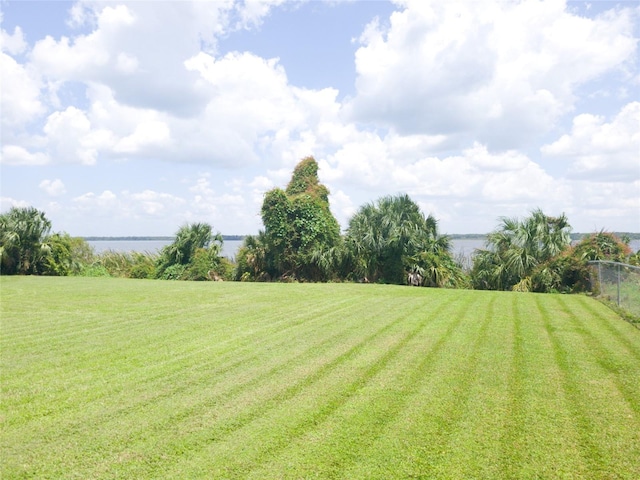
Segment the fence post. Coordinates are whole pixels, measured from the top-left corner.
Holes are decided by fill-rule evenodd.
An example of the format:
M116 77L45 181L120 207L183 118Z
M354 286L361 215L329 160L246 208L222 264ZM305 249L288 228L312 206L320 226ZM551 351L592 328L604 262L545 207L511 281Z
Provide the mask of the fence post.
M621 287L621 265L617 264L617 274L618 272L617 279L617 303L618 307L620 307L621 299L621 291L620 293Z
M601 295L602 293L602 263L598 262L598 294Z

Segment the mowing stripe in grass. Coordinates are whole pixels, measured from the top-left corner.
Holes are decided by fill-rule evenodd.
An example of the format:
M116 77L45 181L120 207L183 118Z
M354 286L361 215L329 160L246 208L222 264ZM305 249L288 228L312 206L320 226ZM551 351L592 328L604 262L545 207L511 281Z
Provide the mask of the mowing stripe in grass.
M640 333L617 318L613 313L584 297L425 289L376 285L228 284L2 277L0 382L2 387L0 446L2 478L367 478L543 478L640 478L640 419L632 395L640 394Z
M351 446L350 466L341 477L346 478L407 478L412 476L433 473L432 467L443 453L441 449L447 443L457 421L456 414L466 400L466 385L473 372L465 369L469 366L467 361L473 356L473 345L483 330L483 324L472 320L474 314L485 306L484 302L478 304L479 296L467 297L465 293L456 292L456 296L462 296L461 305L452 315L444 315L434 343L429 346L426 352L418 345L415 354L419 355L424 352L426 359L419 364L414 378L410 373L406 381L397 386L401 400L390 396L386 399L394 416L385 421L379 431L375 422L381 421L384 409L369 420L366 414L367 397L362 398L364 414L356 412L342 422L336 425L340 436L335 436ZM373 430L375 436L357 436L357 430ZM354 440L348 438L349 432L355 436ZM385 399L384 391L378 394ZM359 426L358 419L365 425ZM329 474L338 472L330 469ZM340 468L339 462L334 468ZM331 468L331 464L323 468Z
M588 326L584 323L584 316L580 319L576 313L569 309L567 298L556 296L555 300L559 310L567 316L575 327L575 331L581 334L587 350L598 353L596 361L606 375L608 383L614 383L616 388L629 405L631 414L635 416L637 421L640 421L640 369L638 362L626 355L627 352L621 352L607 345L607 335L596 335L596 333L609 330L603 327L610 322L606 321L596 323L590 322ZM636 382L631 383L627 381L631 371L636 371ZM593 330L598 327L598 331Z
M565 348L564 357L570 367L568 375L575 387L576 397L576 406L589 424L592 432L589 437L600 445L599 463L603 472L611 471L614 465L628 465L627 471L635 471L635 478L640 478L640 420L638 413L640 399L640 364L623 352L607 348L607 343L600 338L607 330L602 323L587 316L578 317L566 304L573 303L573 297L557 296L558 321L570 321L580 340L570 348ZM620 418L626 419L623 423L618 422Z
M52 405L58 404L61 402L56 402L55 400L51 402L48 402ZM55 421L59 420L59 418L50 418L50 420ZM50 410L46 410L46 412L44 413L50 414L51 412ZM104 413L105 412L100 412L100 415L103 415ZM86 421L86 416L84 420ZM127 393L131 393L133 392L129 392ZM58 406L60 405L55 405ZM6 389L5 390L6 392Z
M579 381L575 374L572 356L565 345L570 345L574 350L582 338L575 335L574 330L557 321L553 321L546 306L537 296L536 303L544 322L546 330L551 342L555 361L558 365L562 387L567 401L567 408L574 419L580 444L580 451L578 452L587 464L589 474L596 478L605 478L611 475L612 462L610 451L605 450L605 444L597 440L602 432L600 429L606 426L594 421L601 411L588 408L585 403L584 394ZM598 401L598 405L602 408L603 404Z
M244 438L249 435L246 431L263 430L262 435L267 436L260 443L261 447L274 453L283 446L280 442L284 439L288 442L293 438L304 433L310 425L316 425L351 397L371 375L380 369L401 350L402 346L424 326L420 325L412 332L404 333L405 327L401 328L398 334L390 335L392 327L396 327L411 316L418 307L410 305L412 311L401 306L394 312L394 320L347 351L339 357L327 362L319 369L288 388L265 405L260 405L257 412L253 409L239 413L243 420L237 418L233 428L225 434L238 433L226 444L244 443ZM226 477L239 475L258 461L244 451L241 464L236 463L237 455L231 450L223 463L228 466L224 470L217 473ZM336 395L326 398L322 394L319 399L316 392L327 390L318 387L318 383L329 382L334 383L338 372L337 380L341 386ZM215 457L217 452L223 452L225 447L220 443L227 435L208 438L210 446L203 455ZM284 405L288 403L296 403L296 411L287 413L282 423L275 424L267 419L280 416ZM311 402L313 408L309 411L300 406L300 398L307 396L307 391L314 392ZM360 362L363 355L370 359L364 366L357 369L350 367L345 379L345 367L356 361ZM254 453L259 457L267 453L259 449ZM373 315L371 321L376 321L377 317ZM385 348L376 347L377 344Z
M519 310L522 319L520 323L523 340L522 372L520 379L523 388L520 409L517 413L523 418L525 434L521 438L519 474L520 478L585 478L589 471L589 465L585 459L581 445L581 434L572 411L571 400L565 392L564 373L555 356L552 338L549 334L549 319L544 316L538 305L538 301L547 301L546 295L532 294L514 294L521 298Z
M205 380L213 379L213 375L219 376L229 372L233 374L233 370L242 367L246 367L252 360L262 360L262 365L267 365L259 352L256 354L256 341L247 351L255 352L252 356L235 359L229 364L223 364L222 367L218 366L220 362L214 354L213 359L198 364L198 368L203 373L198 373L193 376L188 384L180 384L179 378L185 374L181 363L175 366L173 372L167 372L168 363L174 363L173 360L169 361L160 360L157 364L151 365L147 369L147 365L134 369L123 376L121 374L121 380L134 375L144 377L144 383L134 386L134 389L148 389L150 384L160 382L170 385L170 389L154 389L154 396L146 397L143 405L139 404L134 405L122 404L119 407L121 411L126 411L134 406L138 408L148 403L158 402L162 397L180 394L187 390L199 388ZM103 397L123 392L121 388L119 392L106 390L101 391L100 396L90 398L91 403ZM251 372L255 381L264 379L264 373L256 369ZM294 362L296 358L308 354L307 350L288 362ZM353 325L344 331L356 330L357 325ZM284 337L281 343L290 342L290 338ZM272 346L279 347L280 343L274 342L272 338ZM322 341L320 345L330 342L332 338ZM97 415L104 416L104 411L99 411ZM233 392L225 392L220 395L228 395ZM324 323L320 327L327 327ZM288 365L284 364L280 368ZM150 367L154 371L149 371ZM128 390L127 394L132 393ZM236 383L236 387L240 386Z
M344 388L339 396L322 405L318 410L310 412L295 429L296 434L281 442L277 451L281 453L269 462L268 458L277 452L272 446L261 452L256 462L261 465L246 478L266 478L270 476L269 472L283 472L294 458L299 467L296 471L287 472L286 477L293 478L310 475L330 478L341 473L346 478L352 477L347 468L367 454L367 448L383 435L389 425L400 413L409 399L416 391L435 357L454 329L458 327L471 305L467 298L464 302L452 301L438 308L425 309L418 304L421 319L417 327L413 330L398 344L366 369L363 376ZM330 464L317 466L317 459L327 457L330 451L332 460ZM453 314L459 319L455 322L443 322L442 318ZM345 443L349 443L349 449L339 448ZM356 427L359 433L353 432Z
M92 419L85 414L82 421L90 420L95 427L98 427L102 422L111 425L114 418L120 418L122 423L125 423L126 418L131 417L135 417L144 405L134 404L127 404L121 405L116 403L117 409L110 412L101 412L99 404L93 405L96 409L96 417ZM179 397L183 392L174 385L170 385L163 390L167 396L167 401L172 399L168 397ZM176 420L176 415L167 417L167 412L161 410L164 416L160 426L164 423ZM150 383L146 380L133 389L143 391L149 388L146 384ZM212 404L215 404L215 399L206 398L203 402L207 408L211 408ZM224 392L220 392L216 397L225 398L227 403L233 400L233 397L228 397ZM198 388L198 384L202 388L203 383L199 380L191 382L194 388ZM59 424L61 418L51 418L51 420ZM68 427L72 432L76 427L73 423ZM247 393L240 389L235 389L246 395L251 395L251 392ZM255 394L255 398L264 398L259 394ZM126 431L122 430L121 434L126 435ZM359 308L363 310L364 306L360 304ZM98 428L96 434L100 434L100 429ZM233 382L226 385L234 386ZM270 395L271 391L264 394ZM135 394L132 398L138 398ZM182 405L179 411L183 411ZM355 336L356 340L360 337ZM141 429L148 428L143 426ZM135 392L127 392L130 394ZM155 400L152 396L151 400ZM102 415L101 419L98 415Z
M363 330L363 324L353 323L344 325L344 329L326 338L321 338L319 342L308 344L297 339L296 343L300 345L294 356L282 359L278 359L277 363L262 363L258 368L252 369L251 375L248 379L236 378L227 390L218 391L215 396L208 396L197 403L191 404L188 409L182 404L180 411L173 415L168 420L172 422L180 420L184 418L201 415L215 405L228 403L241 394L246 395L246 389L260 388L268 384L276 377L286 371L295 369L304 362L312 358L324 358L331 353L331 349L335 347L335 343L341 343L346 340L352 335ZM173 395L184 393L179 389L172 389ZM203 380L194 382L195 387L203 385ZM286 342L291 342L291 338L286 338ZM243 366L248 366L245 360ZM221 377L218 381L225 381ZM256 358L260 359L257 354Z
M579 297L578 303L588 314L596 319L603 324L611 335L617 339L627 352L635 357L637 361L640 361L640 342L632 342L632 338L637 338L637 333L633 330L637 328L622 320L616 315L616 321L611 321L611 315L604 315L612 313L609 308L591 298L585 297Z
M168 363L178 362L183 363L186 357L188 357L199 354L203 351L212 350L211 345L208 345L194 352L194 348L190 348L188 351L184 351L177 355L173 354L171 357L154 359L153 365L140 365L129 368L129 372L124 372L121 370L117 370L113 375L117 375L119 380L121 380L127 375L139 374L139 367L150 367L162 373L162 374L166 380L170 380L166 374L166 368ZM253 352L256 348L256 341L261 342L268 341L266 342L271 342L272 340L271 336L262 334L248 339L242 347L248 352ZM99 367L104 366L110 368L114 365L104 365L104 361L100 357L98 352L87 350L87 345L82 342L77 342L76 346L76 350L81 350L83 349L95 357L95 366ZM76 364L80 360L82 360L75 351L73 352L66 351L65 354L70 360L66 363L70 363L72 358ZM227 352L234 352L236 357L239 349L234 347L240 347L239 342L235 342L230 346L228 347ZM150 344L154 341L164 341L168 340L163 338L161 339L153 338L146 343ZM322 319L323 317L322 313L330 313L328 308L326 312L319 312L319 315L313 319ZM33 357L35 353L33 350L30 350L31 354L30 357L31 361L30 364L33 364ZM219 353L211 351L216 354L215 356L215 361L218 362L220 361ZM105 380L104 375L106 368L104 368L100 372L102 380ZM77 384L78 378L72 378L70 383ZM237 363L247 360L242 358L234 361ZM301 325L302 330L308 329L308 325ZM19 375L19 371L14 369L13 372L15 375ZM114 353L111 347L112 343L108 345L110 348L110 353ZM70 368L66 365L62 364L61 367ZM220 342L216 340L216 345L220 345ZM50 343L47 347L48 349L52 347ZM81 375L85 373L84 371L78 373ZM277 331L272 335L278 335ZM322 329L325 325L320 325ZM123 340L125 340L124 333L123 334ZM159 345L155 345L156 349ZM125 347L119 348L117 349L119 350ZM74 352L74 356L70 354ZM214 326L215 322L211 324Z
M522 395L524 365L517 359L518 349L523 349L520 329L516 327L512 314L518 307L514 304L518 298L512 294L490 293L481 311L476 313L476 321L481 323L481 329L471 343L473 348L459 368L466 368L466 389L464 399L453 407L456 414L449 425L444 438L436 437L440 449L429 468L416 469L412 474L436 478L526 478L518 476L522 461L522 453L517 447L524 431L523 420L520 414L520 399L514 399L514 395Z
M283 396L281 385L268 385L260 390L249 391L241 390L243 397L226 399L223 404L215 405L217 416L227 417L228 420L216 418L218 428L218 434L224 436L240 428L247 422L259 417L266 407L272 408ZM182 450L198 450L198 438L205 444L211 440L211 433L201 427L190 436L188 432L176 432L176 437L180 439L179 447L172 454L183 454ZM402 320L400 316L394 323L385 325L380 330L379 325L374 325L377 330L370 338L364 341L357 335L354 339L359 341L354 348L352 339L346 345L339 345L334 349L342 355L333 361L337 363L342 358L346 358L362 348L360 344L366 343L374 338L379 337L392 326ZM295 384L296 372L289 372L288 380L283 385L302 386L306 383L310 383L310 379L303 378L302 383ZM237 408L233 406L234 402L243 404L249 401L248 408L237 412ZM312 368L309 373L309 367L295 370L303 374L314 373ZM172 418L166 418L167 412L160 411L169 425L176 419ZM284 396L290 396L294 393L290 388L284 391ZM166 450L171 456L171 449L176 448L169 445ZM138 414L135 410L129 414L133 418ZM126 424L122 417L115 417L120 419L121 423ZM214 404L208 404L208 409L214 408ZM168 432L168 440L171 441L171 432ZM320 377L322 373L315 372L315 376ZM346 347L352 348L346 351ZM320 359L323 363L326 359ZM326 367L327 372L331 369Z
M481 353L488 340L488 334L493 320L495 303L498 297L493 294L488 300L482 318L478 319L480 326L469 353L454 379L454 383L449 385L452 390L452 394L442 416L436 424L436 429L433 435L435 441L411 467L408 472L409 476L434 477L441 477L446 474L452 478L466 478L468 469L478 464L470 465L466 462L474 461L475 448L465 440L469 426L468 421L474 419L467 414L474 410L476 385L482 377L478 375L482 364L482 358Z
M514 294L511 299L511 321L506 323L513 326L505 338L510 357L505 358L505 362L510 362L509 378L507 387L508 397L508 403L505 415L503 432L500 437L502 476L506 478L519 478L524 461L523 449L526 439L526 433L525 422L523 413L525 392L524 377L526 373L524 360L525 356L524 337L520 304L522 296Z

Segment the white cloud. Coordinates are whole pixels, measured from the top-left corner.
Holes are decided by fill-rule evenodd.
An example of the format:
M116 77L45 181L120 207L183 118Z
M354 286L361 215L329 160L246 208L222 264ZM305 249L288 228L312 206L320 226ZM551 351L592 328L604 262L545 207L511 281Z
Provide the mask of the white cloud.
M477 143L458 154L439 156L430 154L426 151L408 155L412 145L422 145L422 140L413 136L404 137L396 134L390 134L383 138L371 133L365 135L360 133L335 153L320 160L320 173L322 178L336 194L335 214L344 228L354 210L353 206L385 195L406 192L415 200L443 218L462 220L469 216L469 228L479 228L467 231L487 231L491 229L493 220L500 215L514 212L520 215L535 207L546 209L552 208L556 205L569 205L572 197L571 190L564 181L555 179L540 165L524 154L517 151L492 152L484 145ZM350 197L343 196L337 192L352 192ZM470 216L470 211L477 212L477 216Z
M220 0L213 2L155 2L123 1L115 5L109 1L88 1L77 3L70 11L69 25L90 27L90 33L56 39L49 36L36 42L30 55L30 60L37 69L50 78L66 81L102 83L110 88L118 102L135 107L151 108L182 117L196 115L206 103L205 94L210 90L200 91L197 75L185 68L184 62L202 50L214 54L218 36L235 28L243 28L259 24L261 18L268 14L271 8L282 2L278 0L267 0L237 3L232 0ZM231 25L233 14L243 19L238 25Z
M126 5L119 5L115 7L106 6L97 13L97 23L96 28L92 33L71 38L63 36L58 42L50 35L36 42L31 53L31 60L45 75L62 80L73 80L80 81L95 78L101 68L109 68L118 59L113 57L113 48L118 46L114 39L135 27L134 17Z
M170 130L166 123L159 121L149 121L137 125L133 133L121 139L114 147L114 151L120 153L136 153L147 148L159 148L168 145L171 141L171 137Z
M210 196L214 194L214 190L210 187L211 183L209 179L208 180L208 175L204 175L198 179L195 185L189 187L189 191L193 192L199 195L203 195Z
M124 177L144 159L151 176L172 178L163 167L179 168L189 181L161 192L153 189L153 179L131 179L125 192L115 178L92 179L94 192L48 205L81 219L88 231L114 232L125 224L143 234L168 232L186 221L207 221L229 233L250 233L260 228L260 208L265 191L288 182L294 164L311 154L320 162L320 180L331 189L331 206L343 227L358 206L387 194L407 192L424 208L447 222L457 222L459 232L489 231L499 215L521 215L538 206L553 214L565 210L581 222L607 218L606 203L620 205L620 220L637 217L638 181L638 103L633 87L638 85L633 26L638 14L624 4L598 16L580 17L563 2L396 1L399 10L387 21L371 22L362 35L355 60L357 89L352 99L332 87L315 90L292 84L281 58L263 58L252 52L217 53L217 40L223 35L259 25L282 0L222 1L211 2L77 1L69 12L69 25L81 28L61 36L38 38L30 51L21 29L2 33L2 164L16 166L74 164L65 166L64 185L71 186L83 175L118 171ZM538 162L536 139L555 131L558 139L541 148L544 157ZM621 110L611 117L596 115L615 105ZM55 180L46 180L39 188L56 192ZM569 178L552 177L566 165ZM22 175L30 169L11 168L9 175ZM575 117L572 126L564 128L568 115ZM100 163L97 169L75 168ZM599 178L598 186L582 179Z
M186 69L197 72L214 88L207 106L207 117L211 120L224 118L229 127L241 131L257 132L277 129L287 120L294 123L301 116L295 109L294 99L287 85L287 78L283 68L278 63L277 59L266 60L250 53L230 53L219 59L202 52L185 62ZM287 118L286 113L297 113L298 118Z
M330 207L332 212L344 230L347 228L349 219L356 213L357 209L352 200L346 193L341 190L337 190L336 192L330 192Z
M22 30L18 25L14 29L14 33L10 35L4 29L0 29L0 48L3 52L5 51L12 55L17 55L23 53L27 47L27 44L24 38Z
M120 52L117 57L116 69L121 72L125 74L132 74L138 69L139 63L138 59L134 56L123 52Z
M55 163L79 163L87 165L95 164L97 159L97 151L90 135L91 131L91 124L85 113L75 107L69 107L63 111L54 112L49 116L43 129L49 140L49 149Z
M43 165L49 163L49 157L45 154L41 152L30 152L25 148L19 145L2 145L2 154L0 159L0 163L7 165Z
M26 208L32 205L27 201L15 199L10 197L0 196L0 212L5 212L9 210L13 207L20 208Z
M46 179L39 183L39 188L45 191L48 195L53 196L58 196L62 195L67 192L63 182L59 179L52 180Z
M151 218L162 219L174 217L186 204L184 199L173 194L146 189L140 192L123 191L119 195L110 190L105 190L99 195L92 192L88 192L73 199L73 205L77 209L98 218L113 216L114 220L123 219L134 219Z
M50 36L36 42L30 56L32 64L49 77L64 81L87 82L97 82L106 85L113 90L115 98L127 105L154 109L185 115L199 110L202 98L193 84L195 77L184 68L182 62L197 52L204 37L208 37L211 30L216 30L216 14L225 8L222 2L123 2L115 6L110 2L95 2L82 3L82 10L72 10L75 20L92 26L91 33L57 39ZM167 32L166 24L181 33L173 36ZM208 27L202 22L212 20Z
M575 181L572 186L574 202L572 207L569 211L569 218L572 222L575 219L585 225L583 231L597 231L603 229L611 231L631 231L636 232L640 227L640 180L627 183L613 182Z
M113 192L109 190L105 190L99 196L92 192L89 192L74 198L73 202L81 208L88 208L98 206L103 208L116 206L117 200L117 196Z
M246 0L239 5L238 15L240 19L236 24L236 28L248 28L262 24L262 19L267 16L271 9L286 2L288 0Z
M14 128L20 129L23 125L44 113L45 109L40 99L40 91L41 85L38 75L32 70L18 63L10 56L2 52L0 56L0 70L2 74L2 86L0 96L0 106L2 113L1 118L3 130L2 136L6 138L7 130L11 131Z
M610 179L608 180L631 181L640 179L640 102L631 102L622 108L620 112L607 124L604 117L590 114L582 114L575 117L570 134L566 134L553 143L544 146L540 149L545 155L571 159L570 172L576 176L588 176L597 180Z
M185 62L187 69L198 73L210 92L205 111L196 125L189 123L178 126L180 138L184 138L187 146L198 148L206 139L206 150L190 154L191 158L207 158L211 162L237 166L255 163L260 156L266 159L279 159L283 165L292 166L303 157L316 152L319 148L314 131L320 122L333 122L339 113L340 107L336 100L338 91L331 89L315 91L290 86L284 70L277 59L264 59L250 53L230 53L219 59L202 52Z
M185 200L172 194L157 192L150 190L146 190L142 192L129 194L125 191L125 199L133 211L140 211L147 215L159 217L165 215L169 212L173 211L177 206L185 204ZM131 203L133 200L133 206Z
M592 19L580 17L567 12L564 2L489 2L407 0L398 2L405 8L392 14L388 30L372 23L361 38L362 46L356 53L357 95L350 105L354 119L391 126L404 133L466 134L492 147L509 148L518 146L552 127L561 116L575 105L575 87L614 68L623 68L625 62L632 60L636 47L631 10L620 9Z

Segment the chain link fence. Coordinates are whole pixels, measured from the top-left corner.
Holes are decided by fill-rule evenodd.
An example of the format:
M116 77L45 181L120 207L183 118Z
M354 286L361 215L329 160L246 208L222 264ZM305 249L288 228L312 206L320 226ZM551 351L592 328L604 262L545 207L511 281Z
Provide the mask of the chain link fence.
M591 289L594 295L606 301L614 304L633 315L633 316L640 319L640 267L617 262L603 261L593 261L589 263L591 267Z

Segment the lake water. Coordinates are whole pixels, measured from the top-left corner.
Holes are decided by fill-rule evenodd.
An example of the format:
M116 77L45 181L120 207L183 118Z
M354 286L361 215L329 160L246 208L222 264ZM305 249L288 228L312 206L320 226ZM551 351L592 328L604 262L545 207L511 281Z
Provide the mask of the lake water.
M109 250L117 252L127 252L158 253L163 247L172 243L172 240L92 240L87 243L93 247L96 253L101 253ZM222 256L233 258L242 244L242 240L227 240L223 242Z
M165 246L171 244L172 240L92 240L88 242L94 249L96 253L101 253L110 250L117 252L138 252L157 253ZM469 258L474 250L484 246L484 240L480 239L454 239L452 242L453 247L452 249L454 256L463 255ZM223 244L222 255L233 259L244 241L241 240L225 240Z
M172 240L107 240L93 241L87 241L94 249L97 254L109 250L120 252L128 252L132 251L139 252L157 253L165 246L171 244ZM482 248L485 246L485 239L452 239L452 251L454 258L461 256L470 258L475 249ZM223 244L222 255L227 257L233 259L243 242L242 240L226 240ZM637 252L640 248L640 240L631 240L630 245L633 252Z

